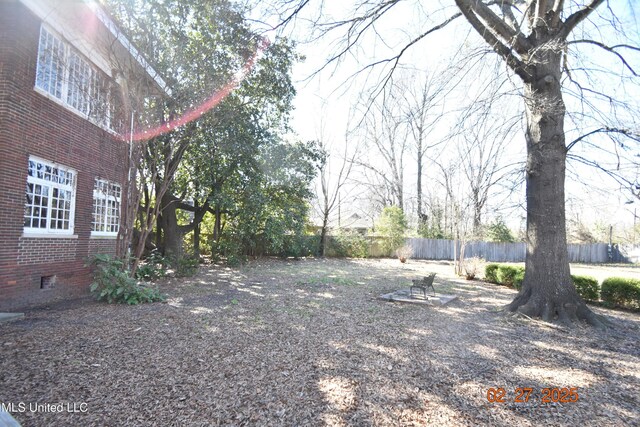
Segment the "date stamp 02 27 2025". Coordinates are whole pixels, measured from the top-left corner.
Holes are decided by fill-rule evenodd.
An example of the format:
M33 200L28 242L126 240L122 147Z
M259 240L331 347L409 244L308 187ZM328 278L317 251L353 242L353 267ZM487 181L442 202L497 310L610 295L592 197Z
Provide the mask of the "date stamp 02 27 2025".
M513 394L508 393L504 388L489 388L486 393L487 401L493 403L504 403L509 402L522 403L526 403L530 401L539 399L540 403L573 403L579 401L578 387L550 388L542 388L539 394L534 393L534 388L530 387L519 387L514 390Z

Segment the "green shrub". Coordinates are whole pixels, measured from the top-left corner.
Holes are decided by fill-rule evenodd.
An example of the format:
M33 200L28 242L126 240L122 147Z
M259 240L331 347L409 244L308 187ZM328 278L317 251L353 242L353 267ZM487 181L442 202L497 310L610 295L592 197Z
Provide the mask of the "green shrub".
M571 277L574 284L578 293L583 299L593 301L597 301L599 297L598 280L592 277L588 276L582 276L572 275Z
M500 266L499 264L491 263L492 264L487 264L485 267L485 272L484 276L486 281L493 283L498 284L498 282L497 273Z
M519 267L508 265L500 265L497 272L497 278L499 284L511 287L513 287L518 277L521 272L523 278L524 272L524 267ZM522 280L521 278L518 284L521 284Z
M406 217L402 209L397 206L386 206L383 210L377 220L375 226L376 232L385 237L383 244L383 249L387 255L392 256L399 247L403 246L405 239L405 234L408 228L408 225Z
M522 283L524 279L525 269L522 267L515 267L518 268L518 271L514 277L513 283L513 287L517 290L520 290L522 286Z
M190 277L196 274L198 270L199 264L198 258L193 257L185 256L174 261L175 273L177 277Z
M239 237L237 236L231 236L231 238L227 238L212 242L212 257L214 260L218 260L222 257L226 257L226 264L232 267L238 267L246 262L247 258L243 251L243 247Z
M142 285L125 270L122 261L103 254L98 254L93 257L91 263L95 265L94 280L90 287L91 292L97 300L106 301L109 303L124 303L133 305L148 302L164 301L167 297L160 293L157 289L148 287Z
M150 281L165 276L169 263L167 259L163 257L161 253L155 248L138 267L135 273L135 278L141 280Z
M501 285L513 287L518 290L520 290L523 282L525 269L524 267L492 263L485 266L485 280L489 282ZM598 281L594 278L587 276L572 276L573 282L578 292L585 300L598 301Z
M245 255L234 253L232 253L227 256L226 260L226 264L230 267L236 268L241 266L242 265L247 262L247 258Z
M278 255L284 258L289 257L296 257L294 258L313 256L317 255L319 246L320 236L316 235L287 235L284 239L283 249L279 253Z
M337 234L328 237L327 242L328 250L338 257L365 258L369 257L369 240L363 235L354 231L342 231Z
M616 277L612 277L604 280L601 287L601 298L606 305L611 306L618 306L636 309L640 308L640 280Z
M489 282L505 286L513 287L519 290L524 279L524 267L518 266L514 266L503 264L498 264L493 263L485 265L485 280Z

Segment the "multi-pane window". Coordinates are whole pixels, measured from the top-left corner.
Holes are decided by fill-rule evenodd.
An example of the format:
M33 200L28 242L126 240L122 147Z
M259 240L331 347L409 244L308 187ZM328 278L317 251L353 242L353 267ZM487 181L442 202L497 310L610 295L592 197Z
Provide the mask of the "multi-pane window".
M75 170L34 158L29 158L26 191L26 199L24 217L25 232L41 232L67 234L73 234L73 217L75 198Z
M48 93L62 102L88 117L99 125L112 129L110 100L112 91L110 81L70 46L41 25L36 78L36 87Z
M114 129L114 127L111 119L113 115L112 112L114 105L110 101L112 98L111 94L112 90L112 86L109 80L105 78L99 73L94 71L93 76L91 80L89 112L88 115L94 119L99 124L110 129Z
M95 180L93 195L93 213L92 230L93 234L115 235L119 232L121 197L121 186L110 181L99 179Z
M85 114L89 114L90 96L89 89L91 84L92 70L88 63L81 58L77 53L71 52L69 56L69 75L67 89L67 103L77 110Z
M36 86L42 89L57 98L62 99L63 89L63 83L65 72L64 68L66 51L64 43L42 27L41 29L39 44L38 61L36 77Z

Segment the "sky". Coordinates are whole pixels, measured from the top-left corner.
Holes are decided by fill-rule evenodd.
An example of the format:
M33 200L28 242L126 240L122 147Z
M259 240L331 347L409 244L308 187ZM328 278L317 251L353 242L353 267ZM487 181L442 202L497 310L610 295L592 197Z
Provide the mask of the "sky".
M298 49L307 59L294 67L294 75L298 94L294 103L295 109L291 126L302 140L321 139L329 142L334 150L333 156L337 157L344 151L344 144L353 143L346 135L358 117L353 115L353 105L357 103L362 90L378 80L380 75L364 73L355 78L349 79L353 72L373 60L387 57L423 29L450 13L452 9L445 7L438 9L439 13L427 14L421 9L420 2L403 2L404 6L387 15L374 30L384 36L364 38L336 67L331 66L323 71L317 72L337 49L343 33L337 32L308 43L299 42ZM634 199L620 189L620 185L603 174L581 165L570 164L567 176L567 218L578 218L587 223L614 224L618 230L634 222L634 210L640 203L627 204ZM408 51L402 61L405 66L440 72L449 53L462 46L471 47L479 40L469 29L468 24L460 19L444 29L434 33ZM489 203L512 206L504 212L511 227L516 229L520 226L525 215L523 185L507 202L496 193ZM504 162L525 161L524 135L509 142ZM338 2L326 2L324 13L336 17L349 12L352 3L348 1ZM293 38L300 40L308 39L311 32L304 22L304 18L314 16L312 8L293 28ZM635 3L624 0L617 0L611 3L618 7L623 2L627 7L621 21L635 21L632 11L637 8ZM416 171L409 165L405 174L407 191L414 192L411 186ZM638 91L637 85L626 86L617 90ZM619 66L613 58L605 58L611 65L612 70ZM465 92L452 93L464 102ZM450 146L448 155L455 156L455 148ZM638 34L637 25L629 30ZM603 84L620 85L611 80ZM567 123L569 141L571 126ZM441 5L449 2L432 2ZM429 186L428 175L425 186Z

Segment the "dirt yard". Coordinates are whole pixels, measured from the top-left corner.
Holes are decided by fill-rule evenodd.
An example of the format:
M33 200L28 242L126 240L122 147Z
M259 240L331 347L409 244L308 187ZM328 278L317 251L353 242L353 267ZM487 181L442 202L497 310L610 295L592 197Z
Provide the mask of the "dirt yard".
M510 301L516 291L480 282L454 279L451 265L413 260L402 266L397 260L310 260L292 261L260 260L236 270L218 266L204 267L191 279L167 279L160 286L170 296L168 302L133 307L108 305L87 300L69 302L27 312L25 319L0 325L0 403L15 405L13 415L24 426L180 426L247 425L267 426L366 425L389 426L412 425L524 426L557 425L607 426L638 425L640 414L640 314L593 308L616 323L616 329L603 333L582 325L569 330L506 316L495 309ZM377 298L380 294L409 286L410 280L430 271L437 272L436 291L457 294L460 299L444 307L382 302ZM575 402L557 403L563 387ZM532 389L527 402L514 402L519 394L527 394L526 388ZM504 402L488 402L489 398L504 396Z

